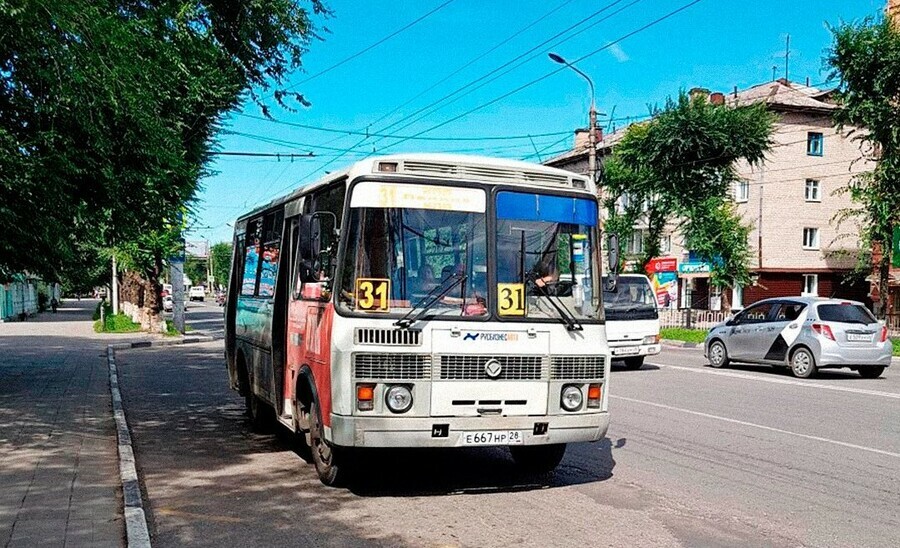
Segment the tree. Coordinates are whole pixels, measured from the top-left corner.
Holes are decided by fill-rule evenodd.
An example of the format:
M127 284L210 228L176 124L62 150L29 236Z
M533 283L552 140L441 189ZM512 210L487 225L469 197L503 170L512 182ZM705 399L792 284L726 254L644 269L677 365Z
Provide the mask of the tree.
M316 35L308 11L292 0L142 0L58 0L51 2L0 0L0 137L0 273L26 270L56 280L76 265L99 264L101 251L116 248L135 253L133 263L149 278L166 257L169 234L180 223L179 214L190 205L207 164L223 114L238 105L246 94L258 101L260 92L273 88L280 104L292 96L306 105L300 94L288 95L281 87L286 74L300 65L301 56ZM313 14L327 13L320 0L310 0Z
M690 248L712 266L712 284L720 286L749 284L748 228L744 226L728 198L733 184L738 178L734 166L737 161L760 162L770 147L775 118L763 104L733 106L712 104L702 95L690 96L681 92L676 100L669 99L650 121L630 126L604 166L603 184L607 197L606 206L609 211L608 229L615 230L624 241L629 238L636 221L643 218L648 228L643 253L639 259L641 267L660 252L660 239L667 223L678 222ZM616 203L622 195L627 195L627 207L616 209Z
M879 282L879 300L876 304L876 314L883 318L888 310L888 305L892 228L900 223L900 101L900 28L889 19L869 19L859 23L844 24L832 29L834 43L825 61L833 70L832 76L840 79L836 95L841 108L835 112L835 120L840 129L845 129L856 139L869 145L871 156L878 160L874 171L854 177L845 190L862 208L856 212L861 219L863 228L861 242L864 249L860 256L869 262L861 267L869 271L872 267L872 247L879 247L881 251L877 266Z
M210 250L212 262L212 268L215 286L227 286L229 280L233 250L233 245L229 242L221 242L213 245Z

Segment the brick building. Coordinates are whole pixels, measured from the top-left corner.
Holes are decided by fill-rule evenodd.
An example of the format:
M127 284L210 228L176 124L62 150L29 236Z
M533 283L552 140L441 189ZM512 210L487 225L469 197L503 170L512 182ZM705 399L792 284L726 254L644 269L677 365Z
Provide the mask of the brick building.
M866 301L869 287L865 282L853 282L850 275L857 261L859 244L858 227L852 219L838 223L837 216L842 211L856 207L847 194L839 192L855 174L871 170L874 166L858 143L834 128L831 120L834 107L829 91L780 79L729 94L713 93L709 100L735 105L763 102L778 116L773 137L774 145L761 166L736 165L741 180L733 188L733 197L744 222L752 227L748 243L752 251L751 269L755 280L753 285L721 293L709 285L709 266L701 263L683 246L683 239L672 224L662 239L663 256L677 260L678 297L672 301L673 306L729 310L741 307L762 298L803 294L849 298ZM586 133L578 132L574 150L547 161L548 165L582 172L586 171ZM597 146L601 160L615 145L622 132L617 132L604 138ZM625 250L636 255L641 252L642 228L639 223Z

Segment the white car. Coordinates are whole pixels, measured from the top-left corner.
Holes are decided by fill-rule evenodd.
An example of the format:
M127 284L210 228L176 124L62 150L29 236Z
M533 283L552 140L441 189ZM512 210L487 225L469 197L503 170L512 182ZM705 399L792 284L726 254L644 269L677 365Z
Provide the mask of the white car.
M202 286L192 286L189 291L189 300L192 301L197 300L201 301L201 302L205 300L205 288Z

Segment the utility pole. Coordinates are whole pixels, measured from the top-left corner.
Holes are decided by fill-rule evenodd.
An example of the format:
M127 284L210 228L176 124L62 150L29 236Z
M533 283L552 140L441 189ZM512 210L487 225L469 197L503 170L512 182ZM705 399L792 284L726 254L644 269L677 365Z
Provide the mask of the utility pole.
M113 315L117 315L119 311L119 302L117 273L117 261L114 253L113 255L112 262L111 299Z
M786 38L785 62L785 80L789 82L789 67L790 45L790 35L788 34Z

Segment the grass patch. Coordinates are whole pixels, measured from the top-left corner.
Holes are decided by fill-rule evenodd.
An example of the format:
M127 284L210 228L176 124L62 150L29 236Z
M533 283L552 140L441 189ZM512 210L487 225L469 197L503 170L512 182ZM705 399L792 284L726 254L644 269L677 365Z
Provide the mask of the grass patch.
M120 313L115 315L110 314L106 315L103 322L98 319L94 324L94 331L100 333L129 333L141 331L141 325L133 322L129 316Z
M166 336L179 336L182 334L175 328L173 320L166 320L166 330L164 334ZM185 325L185 333L190 332L194 330L193 326Z
M893 346L893 355L896 356L900 356L900 338L894 338L892 339L891 339Z
M700 344L704 342L708 331L699 329L673 328L662 328L660 335L662 339L666 339L682 341Z

